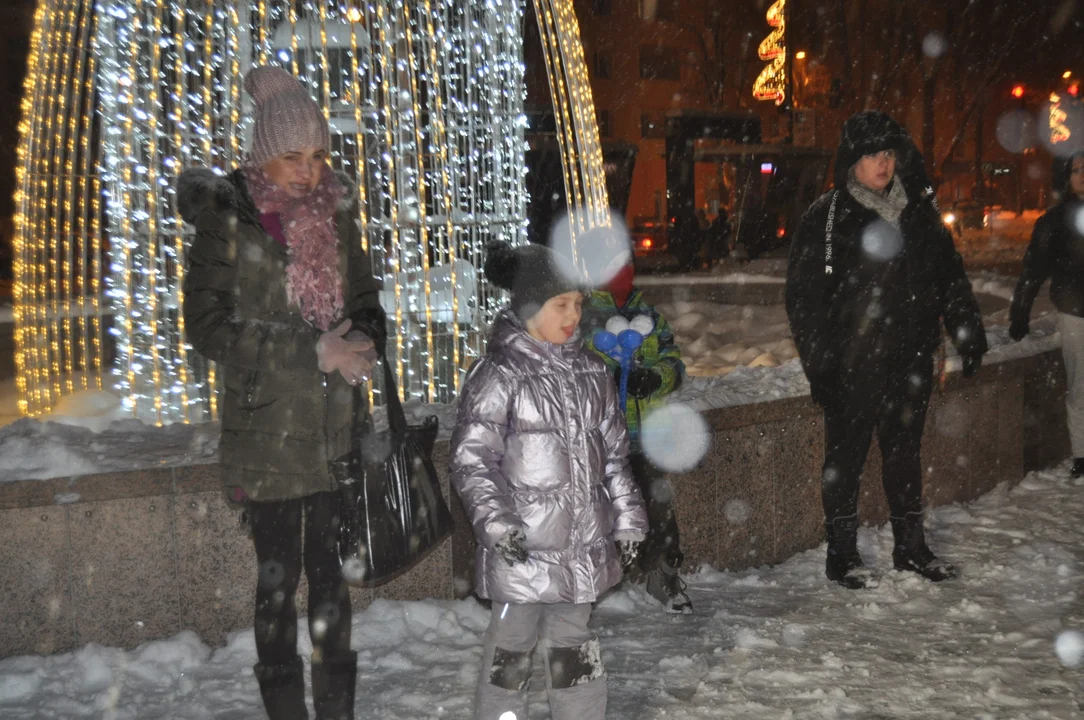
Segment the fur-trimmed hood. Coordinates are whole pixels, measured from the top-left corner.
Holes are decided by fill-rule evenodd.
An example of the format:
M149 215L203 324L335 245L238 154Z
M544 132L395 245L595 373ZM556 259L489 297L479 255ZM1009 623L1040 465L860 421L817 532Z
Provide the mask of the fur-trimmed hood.
M198 167L185 170L180 174L177 184L177 206L182 219L189 223L195 223L197 218L206 210L216 211L229 210L240 211L257 218L255 206L245 186L242 171L237 169L226 175L211 169ZM341 171L335 171L346 191L339 203L338 212L344 212L349 210L357 204L356 181Z

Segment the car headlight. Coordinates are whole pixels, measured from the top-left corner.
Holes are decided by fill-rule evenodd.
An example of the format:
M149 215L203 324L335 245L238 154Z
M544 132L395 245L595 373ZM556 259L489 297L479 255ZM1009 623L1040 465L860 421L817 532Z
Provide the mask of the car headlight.
M944 213L942 217L943 221L946 225L953 225L956 221L956 217L954 213L948 212L949 213Z

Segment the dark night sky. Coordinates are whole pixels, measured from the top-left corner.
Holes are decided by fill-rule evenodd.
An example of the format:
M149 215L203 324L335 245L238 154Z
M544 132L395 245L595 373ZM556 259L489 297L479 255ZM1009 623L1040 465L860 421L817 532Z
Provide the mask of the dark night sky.
M6 241L2 219L13 212L12 198L14 175L13 167L18 136L19 108L35 0L0 0L0 97L0 198L0 244ZM1078 72L1084 72L1084 44L1080 43L1081 18L1084 13L1084 0L1037 0L1040 10L1053 16L1063 14L1063 24L1055 40L1042 51L1031 57L1012 58L1012 63L1017 69L1017 80L1026 81L1036 76L1043 77L1067 67L1078 68ZM986 62L986 58L976 58L976 62ZM1004 0L1014 4L1022 0Z

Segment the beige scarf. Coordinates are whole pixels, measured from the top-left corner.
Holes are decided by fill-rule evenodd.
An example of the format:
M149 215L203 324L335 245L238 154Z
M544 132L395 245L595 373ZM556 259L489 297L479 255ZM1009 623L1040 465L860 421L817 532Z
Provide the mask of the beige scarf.
M856 180L852 169L847 184L847 191L857 202L865 207L874 211L886 221L898 230L900 228L899 221L901 215L908 202L908 198L901 182L898 177L893 179L886 192L880 193L870 189Z

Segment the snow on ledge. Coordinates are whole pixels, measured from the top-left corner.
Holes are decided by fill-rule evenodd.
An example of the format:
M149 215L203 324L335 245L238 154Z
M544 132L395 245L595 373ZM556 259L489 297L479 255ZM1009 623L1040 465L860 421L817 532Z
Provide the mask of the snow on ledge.
M785 284L785 277L736 272L719 275L676 275L638 276L636 282L638 286L650 287L682 285L729 284Z
M105 395L91 393L66 399L66 405L44 421L24 418L0 427L0 482L41 479L215 462L218 454L219 424L153 426L125 418ZM739 367L722 376L688 377L670 399L702 411L809 395L809 385L796 358L775 367ZM1056 325L1056 313L1050 312L1033 319L1030 336L1018 344L1010 340L1005 326L1007 311L1002 310L987 317L987 336L991 349L984 359L984 364L991 365L1047 352L1061 347ZM409 422L419 423L428 416L438 417L440 438L449 439L455 420L455 404L429 404L412 400L404 405ZM972 281L977 292L1003 297L1012 291L1005 280L995 277L975 276ZM0 384L0 413L17 414L10 410L13 381ZM735 282L727 276L695 278L682 276L679 282ZM950 346L947 367L949 371L960 370L960 361ZM383 407L373 411L378 426L384 423ZM650 278L650 280L673 282L676 278Z
M0 482L45 479L216 462L220 429L217 423L185 425L175 424L158 427L133 419L114 421L102 429L24 418L0 428L0 455L3 459L3 467L0 471Z

